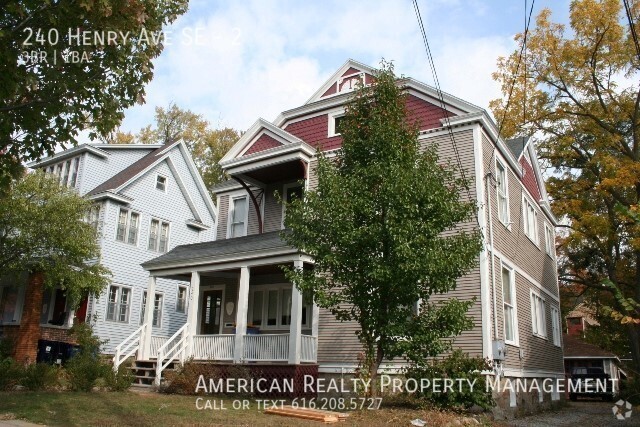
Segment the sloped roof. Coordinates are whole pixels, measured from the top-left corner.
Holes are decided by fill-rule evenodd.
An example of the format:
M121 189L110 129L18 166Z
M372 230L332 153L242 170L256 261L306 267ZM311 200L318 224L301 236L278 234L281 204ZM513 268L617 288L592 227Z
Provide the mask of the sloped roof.
M530 137L529 136L525 137L520 137L506 140L505 143L516 159L519 159L527 144Z
M149 270L157 269L183 262L189 262L189 264L198 264L198 260L209 263L215 263L217 260L222 261L226 256L243 254L244 255L253 252L258 252L267 250L274 251L278 249L296 251L296 249L284 242L280 236L281 231L274 231L260 234L255 234L242 237L232 238L178 246L166 253L158 257L141 264L144 269Z
M612 353L602 349L594 345L588 343L577 337L565 334L563 335L564 351L564 358L585 358L589 357L596 358L617 358L617 356Z
M178 144L181 140L176 140L166 144L152 151L148 154L121 171L105 181L86 194L90 196L109 191L114 191L144 170L155 162L159 155L163 154L169 149Z

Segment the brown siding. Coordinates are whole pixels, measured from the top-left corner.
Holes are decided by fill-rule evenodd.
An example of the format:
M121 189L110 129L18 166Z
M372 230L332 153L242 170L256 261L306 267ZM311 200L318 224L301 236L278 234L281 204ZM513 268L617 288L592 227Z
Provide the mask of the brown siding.
M218 210L217 227L217 240L227 239L228 208L229 206L229 195L221 195L219 198Z

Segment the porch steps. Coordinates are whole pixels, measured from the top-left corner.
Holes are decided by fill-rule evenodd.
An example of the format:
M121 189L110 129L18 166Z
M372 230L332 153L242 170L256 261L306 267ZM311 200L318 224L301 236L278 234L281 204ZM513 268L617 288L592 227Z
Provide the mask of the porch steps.
M134 378L132 386L134 387L149 388L153 388L156 374L156 360L136 360L131 368ZM168 371L173 371L177 366L178 361L172 361L163 372L163 376Z

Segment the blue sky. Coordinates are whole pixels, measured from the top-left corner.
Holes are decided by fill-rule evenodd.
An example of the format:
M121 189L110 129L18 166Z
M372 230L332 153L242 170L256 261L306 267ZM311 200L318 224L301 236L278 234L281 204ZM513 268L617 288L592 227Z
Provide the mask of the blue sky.
M135 132L153 121L154 106L166 106L171 102L202 115L216 127L230 126L245 131L259 116L272 121L280 112L300 105L350 57L376 67L382 57L394 61L396 72L434 85L411 0L375 1L227 1L191 0L189 11L168 29L169 40L162 54L155 62L155 78L147 87L146 104L127 109L121 130ZM485 108L490 100L500 95L498 87L491 77L498 57L508 55L515 47L513 36L524 29L525 1L511 0L418 0L439 78L443 90ZM544 7L551 7L555 21L567 22L569 0L537 0L534 7L534 16Z

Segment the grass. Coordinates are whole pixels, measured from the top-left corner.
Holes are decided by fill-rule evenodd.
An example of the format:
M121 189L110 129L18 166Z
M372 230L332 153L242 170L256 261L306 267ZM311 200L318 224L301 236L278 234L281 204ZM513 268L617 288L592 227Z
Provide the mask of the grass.
M254 399L250 399L251 405L248 410L232 410L233 400L225 398L224 403L228 410L214 409L196 410L196 396L165 395L154 393L123 392L119 393L96 392L90 393L49 392L0 392L0 424L3 419L21 419L40 424L67 426L188 426L318 426L322 423L264 414L259 409ZM412 419L419 418L428 421L428 425L462 425L462 417L451 413L401 408L384 408L379 410L365 410L352 412L346 423L340 423L340 427L357 426L387 426L408 425ZM219 402L220 399L210 396L206 398Z

